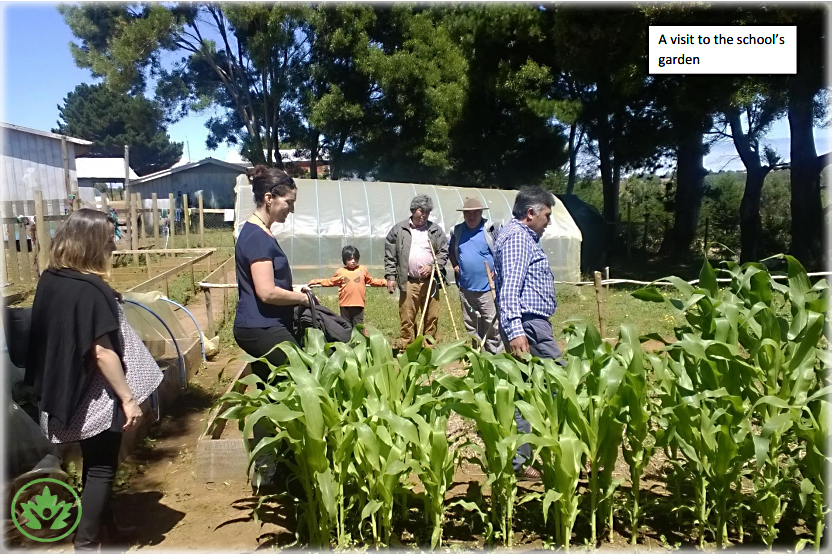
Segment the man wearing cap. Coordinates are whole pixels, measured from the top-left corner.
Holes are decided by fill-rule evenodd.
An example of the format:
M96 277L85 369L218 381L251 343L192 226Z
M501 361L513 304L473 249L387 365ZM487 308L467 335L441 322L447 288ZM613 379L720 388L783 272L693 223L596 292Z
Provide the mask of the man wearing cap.
M484 339L484 349L488 352L497 354L504 349L500 336L495 302L489 284L489 271L493 276L494 266L494 247L500 226L483 218L483 210L487 209L478 198L466 198L460 211L463 213L464 221L454 227L449 246L449 259L454 270L462 307L464 324L469 334L476 338L477 345Z

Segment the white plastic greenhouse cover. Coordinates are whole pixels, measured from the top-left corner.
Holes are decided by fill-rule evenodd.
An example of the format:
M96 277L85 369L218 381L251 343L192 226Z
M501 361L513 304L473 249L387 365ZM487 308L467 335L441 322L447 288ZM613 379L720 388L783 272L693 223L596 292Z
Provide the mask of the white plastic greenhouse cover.
M424 193L434 200L434 208L429 218L443 228L449 238L454 225L463 222L461 208L465 197L478 195L488 208L483 217L504 223L509 222L517 190L481 189L430 185L363 181L296 179L298 194L294 212L284 224L273 224L272 231L290 261L295 284L307 283L309 279L330 277L338 267L342 267L341 250L347 243L359 249L361 264L367 266L374 278L383 277L385 237L394 224L410 216L410 203L414 196ZM551 222L541 239L541 246L547 255L556 280L578 281L580 274L581 233L563 204L558 201L553 209ZM235 237L254 210L252 189L246 175L239 175L235 189L236 205ZM453 272L448 272L448 277L453 279Z

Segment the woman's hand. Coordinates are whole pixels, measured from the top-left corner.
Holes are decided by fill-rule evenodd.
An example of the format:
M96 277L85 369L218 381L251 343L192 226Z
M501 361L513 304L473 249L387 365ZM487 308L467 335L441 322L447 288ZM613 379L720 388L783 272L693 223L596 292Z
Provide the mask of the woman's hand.
M127 401L122 403L122 410L123 408L127 420L122 429L126 432L138 426L143 414L139 405L133 397L130 397Z

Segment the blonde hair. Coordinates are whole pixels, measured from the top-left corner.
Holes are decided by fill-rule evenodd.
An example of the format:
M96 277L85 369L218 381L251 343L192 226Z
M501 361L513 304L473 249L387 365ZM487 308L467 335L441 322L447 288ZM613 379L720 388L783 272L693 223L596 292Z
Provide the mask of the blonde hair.
M112 222L108 216L102 212L90 209L83 209L72 213L56 232L52 241L51 254L51 266L57 269L70 269L85 273L92 273L104 278L109 276L110 254L107 250L107 244L110 239L110 226Z

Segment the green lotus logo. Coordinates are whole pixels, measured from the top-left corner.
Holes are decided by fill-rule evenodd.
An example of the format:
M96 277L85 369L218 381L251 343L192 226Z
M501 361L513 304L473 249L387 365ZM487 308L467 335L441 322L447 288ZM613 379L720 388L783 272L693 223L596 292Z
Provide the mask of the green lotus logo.
M53 542L61 540L73 532L79 524L81 516L81 505L79 497L69 485L59 480L48 478L41 478L28 483L18 491L12 502L11 509L11 515L14 524L23 535L37 542ZM24 502L19 502L21 495L30 488L42 483L39 487L34 487L35 491L42 489L40 493ZM30 532L58 531L67 529L64 533L56 537L38 537ZM70 494L74 502L59 501L59 497L50 490L51 485L55 492L64 493L60 489L66 489ZM70 518L73 507L78 507L73 522Z

